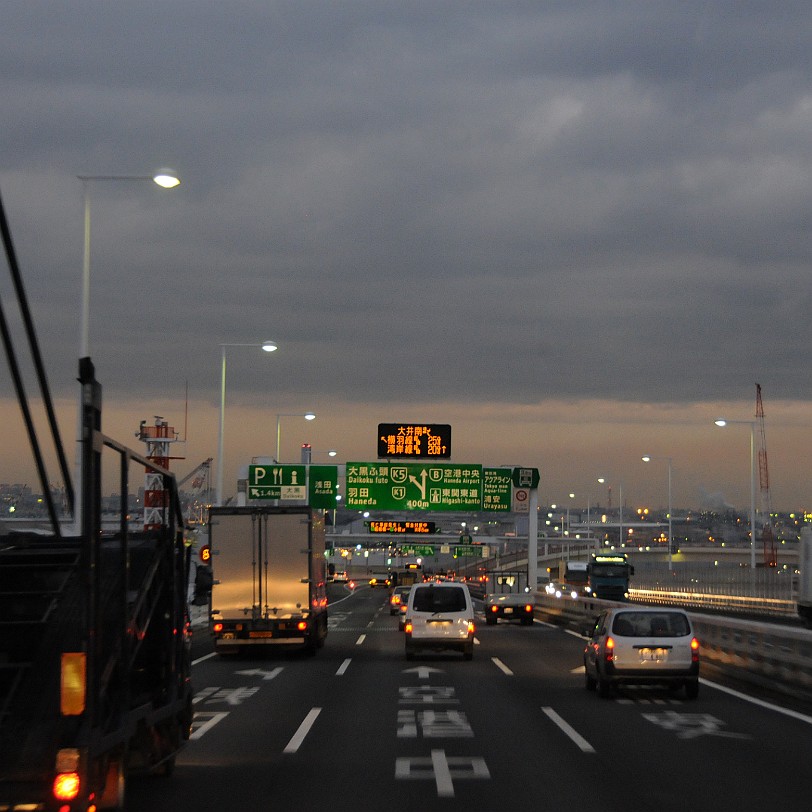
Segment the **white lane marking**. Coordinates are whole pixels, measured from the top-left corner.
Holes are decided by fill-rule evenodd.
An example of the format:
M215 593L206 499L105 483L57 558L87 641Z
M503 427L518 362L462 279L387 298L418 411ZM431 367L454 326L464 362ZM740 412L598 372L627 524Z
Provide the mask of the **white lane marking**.
M583 640L589 639L589 638L575 631L568 629L566 629L562 630L566 633L576 637Z
M475 645L479 645L481 644L479 639L475 637L474 639L474 643Z
M349 659L345 659L335 674L338 676L345 674L352 660L348 658Z
M448 762L444 750L432 750L431 755L432 765L434 772L438 797L454 797L454 788Z
M491 659L494 664L505 674L512 677L513 673L512 670L505 665L499 658L493 657Z
M788 709L748 695L722 685L700 678L700 683L704 685L726 693L740 699L790 717L808 724L812 724L812 717L790 709Z
M229 714L227 712L195 712L193 725L194 729L188 740L195 740L199 739L215 725ZM208 717L206 721L202 720Z
M361 634L357 640L355 645L362 645L366 637L366 634Z
M296 753L315 722L322 709L314 707L309 712L292 738L283 750L284 753Z
M542 710L584 753L595 753L594 748L560 716L550 707L543 707Z
M192 661L192 666L196 665L204 661L213 657L217 656L217 652L211 652L203 656Z

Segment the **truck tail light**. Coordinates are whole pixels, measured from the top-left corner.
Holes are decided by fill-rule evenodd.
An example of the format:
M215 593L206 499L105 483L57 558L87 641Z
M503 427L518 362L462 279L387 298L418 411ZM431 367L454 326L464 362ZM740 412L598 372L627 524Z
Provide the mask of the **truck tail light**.
M79 794L81 782L78 770L80 757L78 748L65 748L57 751L56 762L56 774L53 784L53 796L60 801L71 801L77 798Z
M297 629L300 631L306 631L308 627L308 625L307 621L299 621L297 624Z
M699 662L699 652L700 644L698 639L695 636L691 641L691 650L692 662Z
M84 712L86 704L86 654L82 652L63 652L61 656L60 703L61 715L70 716L78 716Z
M492 613L497 613L498 611L498 606L494 605L491 608Z
M213 632L217 634L221 633L223 630L223 623L219 622L213 624Z
M526 604L524 608L525 610L528 614L532 613L534 608L532 604Z

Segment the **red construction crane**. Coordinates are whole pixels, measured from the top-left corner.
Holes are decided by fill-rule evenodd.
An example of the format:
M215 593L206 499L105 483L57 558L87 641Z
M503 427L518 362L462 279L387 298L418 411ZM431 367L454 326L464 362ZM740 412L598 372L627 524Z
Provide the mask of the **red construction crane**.
M760 384L756 383L756 417L758 421L760 436L758 455L759 474L763 522L762 537L764 561L764 566L775 567L777 563L776 542L773 527L770 492L763 404Z

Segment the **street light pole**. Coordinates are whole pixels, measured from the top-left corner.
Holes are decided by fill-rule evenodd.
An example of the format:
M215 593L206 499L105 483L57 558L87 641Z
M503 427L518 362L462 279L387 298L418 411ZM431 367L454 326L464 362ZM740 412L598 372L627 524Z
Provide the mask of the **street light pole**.
M755 425L755 421L728 420L721 418L714 421L716 426L723 427L732 424L749 425L750 429L750 520L751 552L750 559L751 571L755 573L756 562L755 547L756 542L755 517L755 464L754 459Z
M80 366L82 360L90 356L89 322L90 318L90 239L91 229L89 184L93 182L114 181L151 181L164 188L170 189L180 185L180 180L172 170L162 169L155 174L146 176L124 175L78 175L77 178L82 182L83 196L83 216L84 220L83 239L82 283L80 306L80 331L79 352ZM75 467L74 527L77 534L82 534L82 499L83 485L82 462L82 391L80 386L78 399L77 418L77 441Z
M277 421L276 446L276 455L275 460L278 465L280 462L281 428L281 418L291 416L302 417L310 422L316 418L315 413L311 412L306 413L284 414L277 414Z
M223 468L224 446L224 424L226 393L226 347L259 347L266 352L275 352L278 348L274 341L266 341L261 344L221 344L222 355L221 362L221 375L220 398L218 441L216 488L216 505L221 507L223 495Z
M644 455L641 461L647 463L655 459L664 459L667 461L668 475L668 568L670 572L673 568L672 553L672 541L673 537L672 530L672 457L668 457L656 458L649 455Z

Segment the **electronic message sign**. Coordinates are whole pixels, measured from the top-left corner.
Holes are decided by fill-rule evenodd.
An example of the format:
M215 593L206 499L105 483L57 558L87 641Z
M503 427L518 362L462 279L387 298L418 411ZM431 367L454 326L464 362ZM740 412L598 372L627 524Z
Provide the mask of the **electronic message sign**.
M378 457L387 459L400 458L420 458L451 459L451 425L445 424L378 423Z
M437 526L435 522L431 521L411 521L377 520L372 520L364 522L370 533L407 534L433 534L437 532Z
M346 506L351 509L374 509L387 511L416 510L441 511L480 510L482 495L482 465L456 465L445 463L394 463L346 462Z

